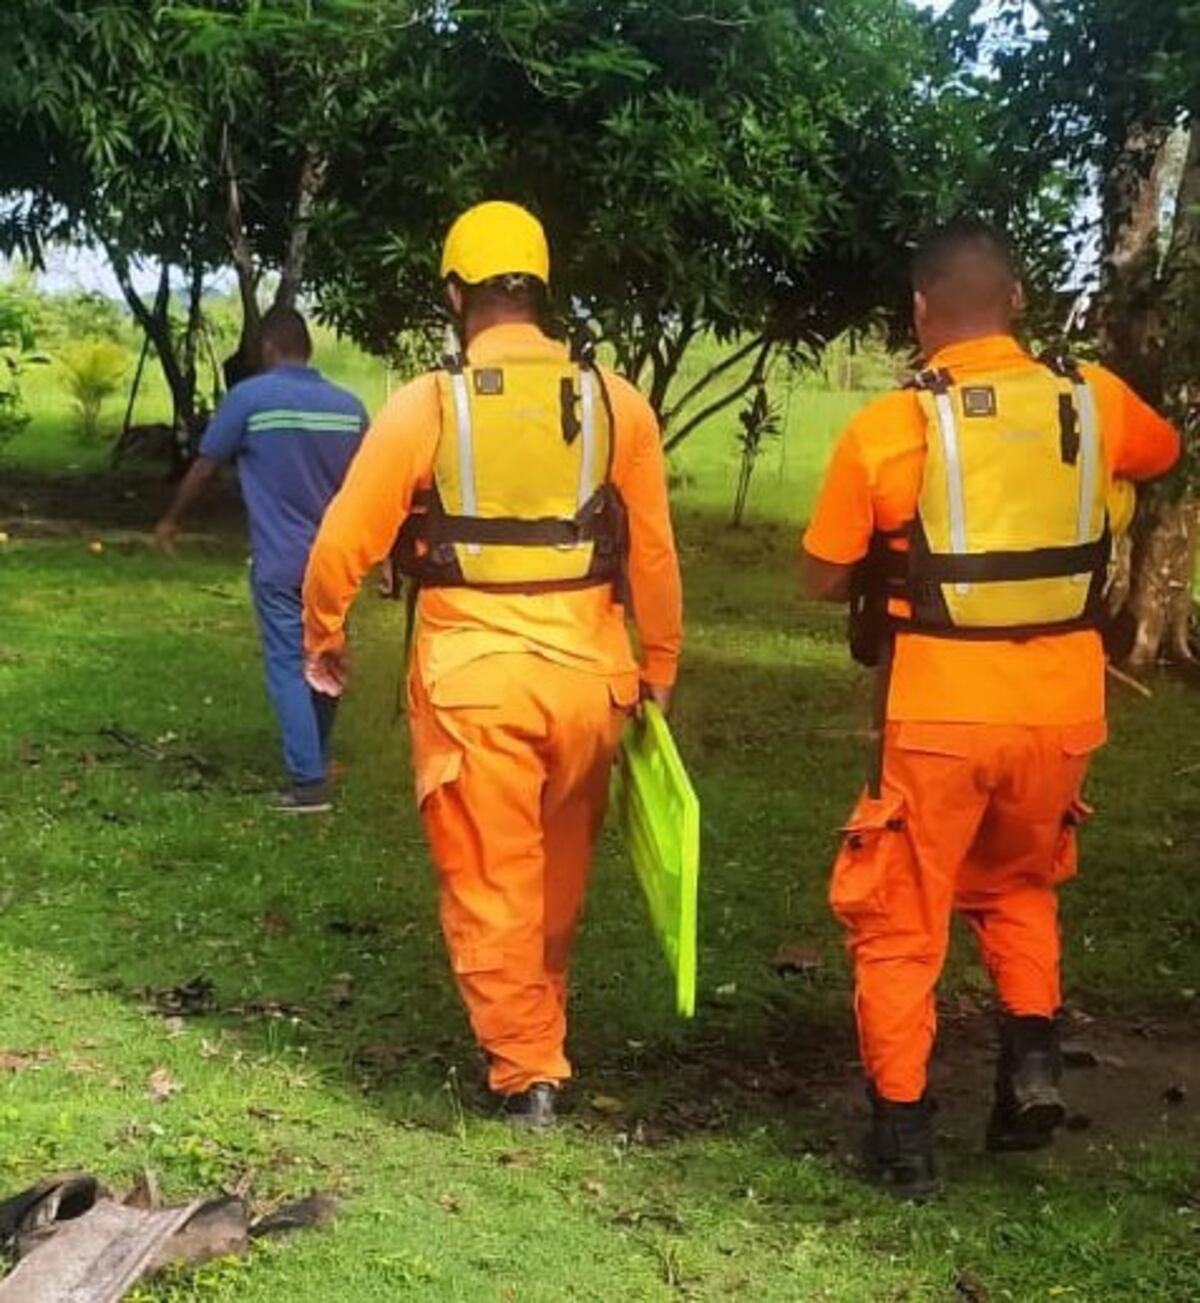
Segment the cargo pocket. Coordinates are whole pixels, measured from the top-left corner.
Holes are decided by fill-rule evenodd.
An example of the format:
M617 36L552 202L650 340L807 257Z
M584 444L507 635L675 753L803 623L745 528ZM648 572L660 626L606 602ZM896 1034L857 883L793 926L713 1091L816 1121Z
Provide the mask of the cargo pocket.
M912 853L908 837L903 800L898 796L885 796L880 799L862 798L848 824L841 830L841 848L834 866L829 896L831 909L845 926L857 929L887 915L891 882L910 865Z
M1094 813L1094 809L1080 798L1076 798L1063 815L1057 848L1051 874L1051 885L1058 886L1078 876L1078 832Z
M631 711L637 706L640 696L640 684L637 673L629 674L615 675L607 680L611 704L617 709L627 712Z
M1095 812L1078 794L1071 801L1062 815L1059 836L1051 872L1051 884L1057 886L1076 877L1079 871L1078 834ZM1061 744L1063 755L1078 766L1078 783L1082 783L1088 758L1107 741L1107 726L1103 719L1082 724L1066 726L1061 730Z
M419 685L410 677L408 688L408 715L412 747L412 758L415 793L418 809L422 808L431 795L445 785L457 780L462 764L462 750L454 738L439 726L436 715Z
M901 721L889 726L888 744L901 751L940 756L956 760L965 760L971 753L971 739L977 731L977 726L969 724L910 721Z
M436 749L423 755L414 765L414 773L417 805L420 810L426 802L436 791L458 779L462 763L462 752L456 748Z
M451 940L452 954L452 968L455 974L463 976L501 971L505 966L505 952L501 947L464 944L457 944Z

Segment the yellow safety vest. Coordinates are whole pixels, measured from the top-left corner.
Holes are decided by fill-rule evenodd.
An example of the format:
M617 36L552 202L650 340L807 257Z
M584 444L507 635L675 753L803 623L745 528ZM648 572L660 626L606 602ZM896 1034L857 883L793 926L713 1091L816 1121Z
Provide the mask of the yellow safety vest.
M436 453L433 490L420 501L395 553L400 568L424 586L462 586L528 592L585 587L617 581L621 575L625 519L612 482L613 426L602 378L589 361L519 360L474 367L452 358L438 375L442 429Z
M1112 486L1094 394L1074 364L1065 362L1017 371L997 371L958 384L947 372L926 372L914 383L927 421L927 456L916 519L910 532L904 589L912 607L911 627L956 637L1016 637L1099 625L1103 616L1103 592L1112 548L1108 506Z

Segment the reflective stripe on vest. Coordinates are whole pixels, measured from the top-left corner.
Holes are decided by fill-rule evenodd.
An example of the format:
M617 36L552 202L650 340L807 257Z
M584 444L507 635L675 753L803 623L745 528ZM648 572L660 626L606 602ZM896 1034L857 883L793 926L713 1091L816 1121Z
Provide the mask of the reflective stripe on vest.
M958 556L967 552L967 537L964 487L958 430L952 400L949 393L943 390L933 394L945 459L949 513L951 551ZM963 594L969 591L969 583L959 582L955 584L956 593Z
M1092 514L1096 489L1096 478L1100 468L1101 450L1099 444L1098 423L1094 395L1086 381L1079 379L1072 382L1078 405L1081 432L1080 463L1081 472L1077 540L1081 544L1085 544L1093 538ZM1089 574L1073 575L1073 582L1086 583L1092 581Z
M593 468L596 444L596 426L594 376L589 366L580 369L581 403L581 428L582 450L578 493L577 497L578 507L582 511L591 498L597 486L594 481Z
M454 396L459 462L460 487L463 515L474 517L477 513L477 501L474 456L474 444L469 393L465 373L460 369L451 372L450 378ZM478 555L481 549L480 544L467 544L468 553Z

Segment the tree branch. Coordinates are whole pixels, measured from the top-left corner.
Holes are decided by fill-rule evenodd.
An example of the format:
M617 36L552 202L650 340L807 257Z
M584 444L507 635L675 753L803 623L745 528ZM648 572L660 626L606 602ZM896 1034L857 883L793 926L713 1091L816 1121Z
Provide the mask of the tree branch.
M316 198L324 184L327 173L327 161L316 149L308 149L301 166L297 189L297 201L287 251L274 301L276 305L294 307L303 279L306 252L311 225L311 215Z
M698 332L691 314L684 312L680 318L678 328L674 333L661 330L649 352L649 359L652 365L653 376L648 398L656 412L662 413L665 408L667 395L686 352Z
M240 190L229 127L227 122L222 129L221 152L221 167L226 186L226 226L232 260L238 281L244 316L243 337L249 324L256 331L259 316L256 295L258 276L253 248L246 232Z
M164 260L161 266L159 282L152 309L148 307L134 286L128 258L113 246L105 244L105 248L116 279L131 312L153 345L172 396L176 424L187 417L189 407L186 380L178 359L170 326L170 267Z
M774 345L774 341L767 339L761 341L761 347L750 372L744 381L703 408L670 435L664 444L664 451L671 452L701 425L731 405L757 385L762 379L769 354Z
M716 380L721 376L738 365L753 353L764 341L764 336L758 335L723 359L691 385L679 399L674 402L668 410L663 413L663 420L667 424Z

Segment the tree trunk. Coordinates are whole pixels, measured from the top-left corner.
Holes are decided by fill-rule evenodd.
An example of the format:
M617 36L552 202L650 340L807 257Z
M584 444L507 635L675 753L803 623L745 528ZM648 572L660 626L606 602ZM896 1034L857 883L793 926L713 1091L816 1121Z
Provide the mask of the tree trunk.
M302 284L313 208L317 197L324 183L327 169L326 161L314 150L308 150L302 163L297 186L297 197L287 252L274 301L276 305L294 307Z
M226 187L226 222L232 260L237 278L242 310L242 329L237 350L224 362L226 389L262 369L261 315L257 295L261 274L254 248L246 229L235 157L229 131L226 126L222 141L222 165ZM280 278L273 301L275 306L294 307L302 286L314 203L324 183L327 170L326 160L315 150L309 150L301 163L287 251L280 272Z
M1106 185L1108 249L1100 317L1100 335L1106 359L1149 401L1170 413L1184 429L1191 424L1193 378L1196 366L1196 342L1180 332L1192 313L1187 300L1200 292L1200 130L1192 129L1181 177L1173 176L1172 149L1179 141L1167 127L1140 127L1131 130L1123 158ZM1132 542L1117 558L1117 587L1126 585L1137 631L1130 666L1145 669L1164 657L1190 661L1189 633L1200 521L1193 493L1159 494L1142 503ZM1174 222L1164 257L1162 223L1171 186L1178 185Z
M242 328L237 349L223 364L225 387L229 390L240 381L256 373L261 367L261 316L257 299L259 275L243 216L240 186L229 130L227 125L222 136L222 166L226 187L226 221L231 257L237 279L242 311Z
M1173 500L1161 502L1149 513L1135 548L1129 606L1137 622L1136 641L1129 662L1132 668L1151 668L1162 655L1175 662L1193 661L1190 637L1197 549L1200 539L1200 504L1191 492Z
M196 263L192 268L190 280L188 312L183 343L183 373L193 395L198 387L198 357L203 320L202 315L203 269L202 264Z
M134 286L128 259L110 248L108 254L116 278L131 311L154 348L171 395L173 407L172 474L178 476L186 468L195 416L195 375L189 377L179 357L170 316L170 267L165 262L161 267L159 283L153 304L149 308Z
M1168 165L1170 132L1164 127L1137 125L1130 130L1121 158L1105 182L1105 256L1098 316L1099 339L1104 356L1149 402L1160 403L1162 396L1160 241L1160 227L1164 179Z

